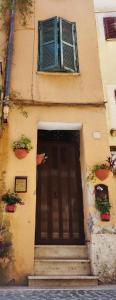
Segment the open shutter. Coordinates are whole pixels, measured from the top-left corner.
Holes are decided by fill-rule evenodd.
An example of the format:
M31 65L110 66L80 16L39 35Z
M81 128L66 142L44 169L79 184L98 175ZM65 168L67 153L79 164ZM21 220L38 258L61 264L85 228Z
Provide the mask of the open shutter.
M53 70L58 67L58 24L57 17L56 17L43 21L39 22L39 55L38 69L42 71L48 71Z
M60 41L61 59L61 68L62 70L66 70L72 72L77 72L78 70L77 62L76 47L76 27L75 23L72 23L68 21L61 18L60 19Z
M104 22L105 36L106 40L111 39L116 39L116 17L106 17L102 20L104 20Z

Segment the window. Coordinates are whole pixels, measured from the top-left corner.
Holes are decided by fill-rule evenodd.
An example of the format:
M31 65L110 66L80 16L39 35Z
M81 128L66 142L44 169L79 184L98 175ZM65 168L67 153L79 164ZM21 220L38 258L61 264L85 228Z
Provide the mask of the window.
M106 40L111 39L116 39L116 17L108 17L104 18L104 24L105 36Z
M61 18L55 17L53 18L39 22L39 53L38 66L38 70L42 71L59 72L78 72L79 70L77 55L76 46L76 27L75 23L70 22Z

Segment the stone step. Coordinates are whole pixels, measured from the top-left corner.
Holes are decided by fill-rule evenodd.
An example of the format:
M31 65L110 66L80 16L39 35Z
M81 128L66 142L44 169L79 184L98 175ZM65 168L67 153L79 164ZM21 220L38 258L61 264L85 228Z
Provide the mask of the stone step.
M35 246L35 259L42 258L69 258L87 259L88 257L88 250L86 245L81 245L77 246L73 245L69 246L65 245L61 246L62 245L58 246L49 245L43 246L43 245L41 246Z
M80 287L97 286L98 284L98 277L92 276L28 276L28 283L29 287L34 288L75 288Z
M86 259L85 260L69 259L35 259L34 264L34 274L37 275L59 275L79 275L90 275L91 271L90 270L90 261Z

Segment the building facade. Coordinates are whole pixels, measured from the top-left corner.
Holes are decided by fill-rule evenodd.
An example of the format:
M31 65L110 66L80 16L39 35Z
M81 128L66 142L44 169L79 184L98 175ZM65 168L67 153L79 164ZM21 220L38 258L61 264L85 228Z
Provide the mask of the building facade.
M109 141L111 146L115 146L116 143L115 132L116 123L115 118L115 108L116 102L115 104L116 96L115 75L116 67L115 58L116 42L115 44L116 38L116 31L115 27L116 17L116 2L114 1L107 1L107 3L104 2L106 1L99 2L101 1L94 1L95 12L96 18L97 32L98 36L99 52L101 71L103 85L104 91L104 100L106 101L107 115L107 121L109 133Z
M115 160L116 154L116 130L115 132L116 124L115 116L116 108L116 77L115 79L116 69L115 55L116 45L116 1L104 1L94 0L94 8L96 20L97 33L100 64L101 75L102 79L104 95L104 99L106 107L107 130L109 135L109 141L111 154L114 158ZM111 273L112 275L112 280L114 276L114 280L115 278L115 268L114 266L109 274ZM112 267L112 261L113 261L115 267L115 261L115 256L112 255L112 259L110 261ZM114 172L114 176L113 180L115 181L115 169ZM110 239L111 235L109 235L109 242L110 244ZM115 196L115 192L114 190L114 194Z
M115 220L116 209L115 200L115 182L111 175L104 181L108 188L111 207L111 217L110 222L102 222L95 206L95 185L102 183L99 181L93 182L86 179L93 165L105 162L110 153L109 140L106 122L106 112L104 102L104 94L101 77L95 17L94 12L93 1L64 0L60 1L54 0L34 0L33 5L33 14L25 27L22 26L17 14L15 18L14 47L11 80L11 93L15 94L14 100L15 106L9 113L8 123L1 139L1 170L6 171L5 180L7 189L14 191L16 177L27 177L27 192L19 194L24 202L24 206L17 206L15 214L9 214L12 234L13 250L13 266L10 271L10 279L14 279L16 283L24 283L29 275L38 275L38 271L34 269L34 256L35 246L56 246L64 250L64 256L69 245L77 246L86 245L91 266L91 274L100 276L103 280L104 274L110 279L113 275L109 273L111 266L114 273L116 233ZM33 147L25 159L17 159L12 148L12 143L23 135L31 139ZM47 157L45 164L37 165L36 161L37 155L44 153ZM29 114L26 119L18 108L19 104L23 106L22 110ZM89 270L85 273L79 273L89 275ZM51 251L48 247L49 256Z

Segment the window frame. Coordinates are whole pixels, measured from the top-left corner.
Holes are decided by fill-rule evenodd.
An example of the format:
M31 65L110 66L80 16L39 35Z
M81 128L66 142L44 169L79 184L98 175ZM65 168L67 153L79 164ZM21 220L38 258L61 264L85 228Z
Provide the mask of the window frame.
M50 18L45 20L40 20L38 23L38 55L37 72L60 73L58 74L79 74L79 62L78 57L77 40L77 36L76 23L74 22L69 21L63 18L55 16L55 17ZM57 39L55 50L57 52L54 52L57 57L57 64L55 65L56 64L46 67L42 66L42 61L43 55L42 50L41 50L45 43L42 40L42 33L41 29L42 27L42 23L52 20L55 19L57 24L57 35L56 39ZM74 69L68 67L64 65L63 60L63 43L73 48L74 65ZM62 20L63 21L72 25L72 36L73 44L71 44L62 40Z

